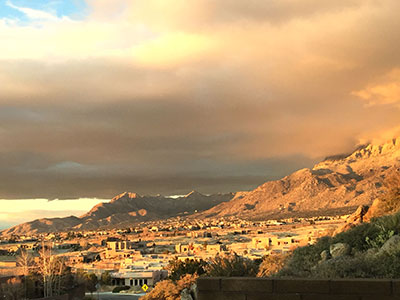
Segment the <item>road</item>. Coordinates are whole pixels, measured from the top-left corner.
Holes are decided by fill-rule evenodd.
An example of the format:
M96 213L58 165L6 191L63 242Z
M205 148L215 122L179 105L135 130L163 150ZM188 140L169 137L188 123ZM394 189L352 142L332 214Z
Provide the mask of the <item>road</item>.
M99 300L138 300L139 298L140 297L144 295L145 294L136 295L128 294L120 293L122 294L116 293L107 292L103 292L98 294L97 293L93 293L93 298L97 300L99 295ZM89 295L91 294L86 294Z

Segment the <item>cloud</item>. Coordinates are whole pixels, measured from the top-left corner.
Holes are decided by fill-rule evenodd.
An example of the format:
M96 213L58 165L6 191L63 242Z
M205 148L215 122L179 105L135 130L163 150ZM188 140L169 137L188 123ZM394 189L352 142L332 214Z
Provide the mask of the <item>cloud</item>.
M0 53L0 141L0 196L6 198L64 198L85 196L106 198L125 190L146 193L178 194L195 188L205 192L227 191L252 188L266 180L277 178L302 167L309 166L326 156L351 151L361 140L392 131L399 126L397 98L400 57L397 51L400 22L397 13L400 3L390 0L379 3L371 1L250 1L129 1L88 1L90 13L80 20L43 18L30 25L0 23L0 33L4 47Z
M58 21L58 18L52 14L48 12L41 10L34 9L27 7L22 7L15 5L10 1L6 1L6 5L11 8L17 10L25 15L30 19L35 20L54 21Z
M366 101L370 105L380 105L395 104L399 105L400 101L400 69L393 69L386 75L379 79L380 83L368 84L366 88L352 93L357 96Z

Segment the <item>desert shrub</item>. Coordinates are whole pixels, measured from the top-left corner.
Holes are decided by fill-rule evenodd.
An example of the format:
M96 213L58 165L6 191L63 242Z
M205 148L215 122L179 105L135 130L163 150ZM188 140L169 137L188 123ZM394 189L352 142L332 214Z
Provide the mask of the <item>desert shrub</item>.
M396 235L400 232L400 213L390 215L372 219L371 224L375 224L377 226L386 230L393 230Z
M321 260L321 252L325 250L329 250L331 242L331 237L322 237L313 245L296 248L289 257L288 257L284 266L277 274L277 276L304 277L310 277L312 274L312 270L317 263Z
M295 249L291 255L286 261L283 267L276 276L305 277L338 278L400 278L400 253L390 254L386 254L379 252L380 247L394 235L400 234L400 213L372 219L370 223L365 223L355 227L345 232L340 233L331 238L327 237L321 238L313 245ZM329 249L331 245L339 242L348 244L352 247L352 251L351 255L336 258L325 261L321 261L321 252Z
M347 231L338 234L332 238L332 244L342 242L340 243L345 243L349 245L353 248L357 250L362 251L369 249L371 247L367 241L367 237L370 239L375 239L379 232L380 231L378 227L371 223L365 223L354 227Z
M180 259L174 258L176 259L171 260L166 268L168 271L169 269L170 274L169 278L175 281L180 279L183 275L188 274L194 274L201 275L205 273L205 269L204 269L207 264L204 260L200 259L201 260L193 259L187 259L184 261L178 260Z
M283 267L285 263L288 258L288 255L284 254L272 254L265 257L264 258L261 263L258 270L257 277L268 277L273 275L279 272Z
M377 273L375 277L390 278L400 278L400 253L397 253L389 255L385 253L380 255L376 257L375 262L377 269Z
M375 225L379 228L379 232L372 238L368 236L366 237L365 238L366 242L370 249L371 248L379 248L389 239L394 235L394 230L390 229L386 229L384 226L380 225Z
M396 213L396 214L385 216L379 218L375 218L371 221L370 226L373 226L374 232L371 234L366 236L365 239L368 248L379 248L389 239L394 235L400 233L400 213Z
M346 256L328 260L317 265L316 266L313 271L312 277L325 278L400 278L400 254L389 255L385 253L371 252L373 253L367 252L359 252L352 256Z
M188 288L195 282L198 277L198 274L186 274L176 281L169 279L158 282L154 288L154 289L147 293L145 296L141 297L141 300L180 300L180 295L183 289Z
M259 266L256 262L246 258L240 256L236 254L230 255L217 255L215 258L211 259L210 263L205 267L207 275L214 277L222 276L229 277L241 277L248 276L252 277L257 275Z
M316 265L313 270L312 268L311 277L326 278L364 278L371 277L372 274L376 274L374 261L365 257L361 252L359 255L338 257L338 258L328 260Z
M128 286L119 286L115 287L112 291L112 293L119 293L119 292L124 290L128 290L131 288Z
M147 293L145 296L141 297L142 300L172 300L179 299L180 295L179 291L175 283L171 280L170 281L169 279L158 282L154 288L154 289Z
M400 233L400 212L395 214L386 216L372 219L370 223L365 223L352 228L349 230L338 234L332 238L332 243L336 243L340 242L349 244L353 248L360 251L364 251L371 248L378 248L381 246L392 236Z

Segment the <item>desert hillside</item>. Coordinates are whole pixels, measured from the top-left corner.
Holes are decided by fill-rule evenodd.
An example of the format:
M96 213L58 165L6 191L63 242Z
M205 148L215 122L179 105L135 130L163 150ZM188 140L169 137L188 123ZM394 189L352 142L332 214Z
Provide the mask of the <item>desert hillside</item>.
M197 215L198 217L225 216L233 215L248 218L265 218L269 216L290 215L299 215L313 212L317 214L332 211L350 211L361 205L369 205L378 197L386 192L389 188L400 184L400 137L379 145L370 144L360 147L351 154L327 158L310 169L306 168L293 173L279 180L267 182L245 195L238 195L229 202L220 204L204 212Z

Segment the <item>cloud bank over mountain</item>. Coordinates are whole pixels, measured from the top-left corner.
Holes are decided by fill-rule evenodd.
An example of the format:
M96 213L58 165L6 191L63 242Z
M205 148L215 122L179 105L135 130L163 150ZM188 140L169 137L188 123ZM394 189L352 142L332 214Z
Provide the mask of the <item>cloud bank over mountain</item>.
M86 15L59 16L49 11L34 11L10 1L30 22L4 17L0 18L0 34L1 40L0 67L0 198L64 198L97 197L106 198L125 190L147 193L177 194L196 189L206 193L252 188L268 179L275 179L302 167L310 166L321 158L333 154L351 152L357 144L381 136L398 135L400 104L400 56L397 50L400 43L399 2L394 0L376 2L362 0L323 2L317 0L295 1L128 1L92 0L87 2Z

